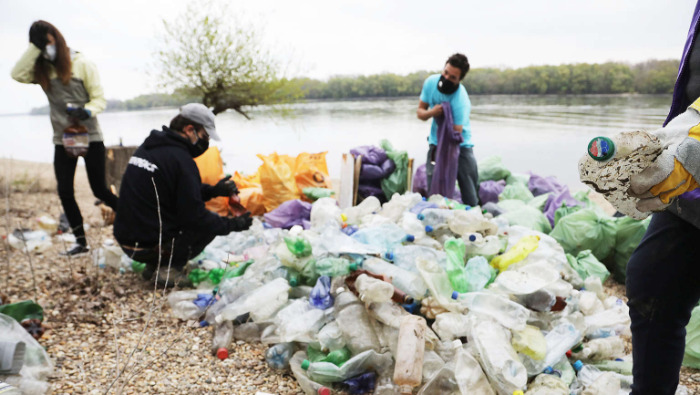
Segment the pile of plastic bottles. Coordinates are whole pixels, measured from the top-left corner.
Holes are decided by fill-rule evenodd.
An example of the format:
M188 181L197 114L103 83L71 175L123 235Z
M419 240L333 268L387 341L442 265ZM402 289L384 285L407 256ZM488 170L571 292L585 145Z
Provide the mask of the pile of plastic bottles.
M176 317L213 327L212 353L225 360L233 339L269 344L266 360L274 369L290 369L306 394L352 393L489 394L609 394L630 392L632 358L626 354L622 336L628 336L630 321L626 304L619 298L605 295L600 277L573 269L562 247L549 235L521 226L509 226L506 220L436 195L425 201L419 194L394 195L384 206L371 196L357 206L341 210L333 198L321 198L312 205L309 230L296 226L288 230L266 227L257 218L250 230L216 238L196 261L190 276L199 288L171 293L168 300Z

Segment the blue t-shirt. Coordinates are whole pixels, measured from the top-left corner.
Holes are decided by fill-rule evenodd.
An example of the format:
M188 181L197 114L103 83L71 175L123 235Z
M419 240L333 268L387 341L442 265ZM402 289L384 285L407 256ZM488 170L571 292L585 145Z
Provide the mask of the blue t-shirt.
M473 147L469 115L471 110L471 103L466 90L460 82L458 90L452 94L448 95L441 93L437 88L437 84L440 78L440 74L435 74L428 77L424 82L420 97L420 100L428 104L429 108L446 101L450 103L452 109L454 124L463 126L462 132L463 142L459 145L462 147ZM428 141L431 144L437 145L437 123L434 118L432 121L431 130Z

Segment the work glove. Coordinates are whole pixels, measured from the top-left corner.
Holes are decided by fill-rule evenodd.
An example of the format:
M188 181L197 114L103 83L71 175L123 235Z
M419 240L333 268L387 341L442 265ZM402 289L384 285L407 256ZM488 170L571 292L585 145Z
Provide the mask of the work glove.
M42 51L44 50L48 42L47 33L48 35L48 28L44 25L35 23L30 27L29 34L29 41Z
M242 215L237 217L227 218L228 222L228 226L229 232L234 232L234 231L238 232L243 231L249 229L252 224L253 220L250 212L247 212Z
M229 175L218 181L211 189L211 197L223 196L228 197L238 194L239 192L236 185L234 181L229 179L233 176Z
M87 109L80 107L70 107L66 109L66 113L71 117L76 118L79 120L83 121L89 119L91 116L91 111Z
M670 205L674 198L686 192L696 189L699 185L697 181L700 177L700 98L683 113L677 116L663 128L654 132L665 148L652 164L641 172L630 177L629 195L640 199L636 206L638 210L643 212L656 211L661 211Z

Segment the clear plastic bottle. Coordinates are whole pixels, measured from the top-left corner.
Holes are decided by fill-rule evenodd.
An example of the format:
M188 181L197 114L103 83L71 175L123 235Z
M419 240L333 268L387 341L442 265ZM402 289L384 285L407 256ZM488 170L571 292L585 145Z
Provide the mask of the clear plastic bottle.
M478 207L467 210L455 210L454 215L447 221L448 225L453 232L463 237L469 234L478 233L484 235L494 235L498 232L498 227L483 216L482 210Z
M232 321L225 321L225 322L218 324L214 327L214 332L212 345L211 349L212 355L216 355L220 360L224 360L228 358L228 348L231 343L233 336L234 329Z
M407 294L417 301L421 299L427 294L427 287L421 277L417 273L406 270L398 266L376 258L367 258L362 265L363 269L376 274L382 274L389 277L393 285Z
M503 254L496 257L489 263L500 271L504 271L512 264L521 261L538 248L540 239L539 236L533 235L529 235L521 238L516 244Z
M397 246L385 254L385 258L393 262L396 266L406 270L418 273L416 266L416 261L420 258L436 262L444 267L446 264L446 256L444 252L423 246L417 245L404 245L400 246Z
M324 326L318 333L318 341L321 347L322 351L334 351L345 347L345 341L343 337L343 334L338 325L337 321L332 321Z
M544 359L536 361L524 355L522 360L527 369L529 375L533 376L542 373L547 366L552 366L562 358L566 353L570 349L580 342L582 338L581 333L570 323L563 322L555 327L549 332L545 336L547 347L547 351Z
M480 256L476 256L469 259L465 267L465 273L467 281L467 292L475 292L483 290L488 285L492 283L498 273L497 270L490 266L486 258Z
M624 343L621 337L615 336L610 336L610 337L595 339L591 340L584 344L582 351L580 353L580 358L588 360L603 360L617 358L624 354Z
M400 327L393 380L399 387L401 394L411 394L413 389L421 384L425 343L426 322L422 317L413 315L402 316Z
M368 350L379 350L379 341L371 324L370 319L364 306L355 295L348 291L345 291L337 293L334 308L334 313L339 326L344 335L346 342L346 346L351 350L354 355Z
M295 348L294 343L289 342L285 343L279 343L269 347L265 354L265 358L268 365L270 367L277 370L286 370L289 366L290 360L294 354Z
M241 315L246 313L250 313L250 317L257 322L269 318L287 302L290 287L286 279L278 278L268 283L267 283L253 291L226 306L216 317L216 322L220 323L226 320L232 320Z
M492 260L496 256L505 252L507 247L508 239L506 235L498 234L500 235L491 235L481 238L475 234L464 234L462 239L465 239L466 249L466 259L468 260L477 256L483 256L488 261Z
M341 225L341 210L337 205L337 201L333 198L329 197L325 197L319 199L313 203L310 216L311 227L314 229L323 227L327 225L338 227Z
M193 290L185 290L173 292L168 295L168 302L172 311L172 315L182 320L196 320L204 313L204 309L203 309L192 302L198 297L199 294L211 293L211 290L195 289Z
M401 227L394 223L385 223L379 225L360 229L351 236L354 239L366 244L380 248L383 251L389 251L398 245L415 240L414 236L406 233Z
M432 298L441 306L447 310L459 312L463 311L464 307L452 299L453 289L446 272L434 261L430 261L423 258L418 258L416 265L430 292Z
M428 350L424 352L422 375L423 375L423 381L426 382L432 377L445 365L445 361L433 350Z
M372 302L381 303L391 301L394 291L393 285L389 283L369 276L365 274L360 274L355 281L355 287L359 294L360 300L366 303L374 303Z
M446 312L436 316L435 320L432 326L433 331L439 336L441 340L446 341L452 340L467 336L468 332L468 320L466 315L458 313Z
M525 329L518 331L512 330L512 337L511 341L514 349L519 352L524 354L535 360L542 360L546 355L546 350L547 344L544 336L540 329L530 325L526 325Z
M440 225L447 225L449 219L451 219L455 214L456 210L444 209L436 208L424 209L417 217L422 221L424 225L429 226L435 228Z
M333 304L333 299L330 293L330 288L331 282L330 277L326 276L320 276L318 279L316 284L313 288L310 295L309 300L310 305L318 309L324 310L330 308Z
M526 308L500 295L486 292L476 292L459 295L455 292L452 296L472 312L490 317L507 328L515 330L523 330L531 313Z
M465 245L462 239L451 238L446 241L444 245L445 252L447 256L447 267L446 271L451 284L454 290L460 293L468 292L469 290L468 280L466 274L464 261L465 251Z
M289 362L293 374L304 393L312 395L316 394L323 395L330 395L330 391L323 385L314 381L308 377L305 371L301 367L301 365L306 358L306 353L303 351L296 351Z
M343 213L345 220L344 222L350 225L360 225L363 217L379 211L381 208L381 203L377 198L373 196L369 196L363 200L356 206L349 207L344 209Z
M474 345L477 356L480 360L486 374L494 386L498 393L511 394L515 391L522 391L527 383L527 372L513 348L510 342L508 330L499 324L489 319L472 319L470 324L471 328L468 338L470 343Z

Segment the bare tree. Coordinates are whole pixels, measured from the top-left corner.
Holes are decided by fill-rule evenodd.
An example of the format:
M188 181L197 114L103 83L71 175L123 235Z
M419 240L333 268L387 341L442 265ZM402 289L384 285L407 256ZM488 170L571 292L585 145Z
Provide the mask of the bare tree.
M267 104L280 104L301 97L302 91L298 83L284 77L281 65L261 43L260 36L252 25L243 23L233 15L224 2L198 1L189 4L186 11L171 21L164 21L163 50L156 52L161 81L164 86L202 97L202 103L211 108L216 115L230 108L250 119L245 107Z

